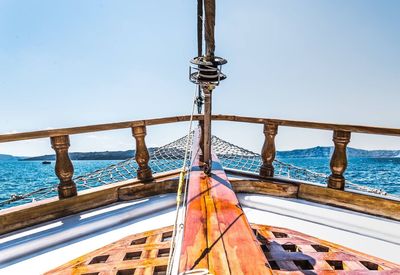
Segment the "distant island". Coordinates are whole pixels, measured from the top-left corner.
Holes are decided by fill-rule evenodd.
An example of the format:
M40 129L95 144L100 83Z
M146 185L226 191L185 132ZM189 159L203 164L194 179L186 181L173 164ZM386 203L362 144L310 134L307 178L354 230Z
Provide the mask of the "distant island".
M319 158L323 157L328 158L332 155L334 148L332 147L323 147L319 146L315 147L306 149L299 149L288 151L281 151L277 152L277 157L288 158ZM347 150L347 154L348 158L395 158L400 157L400 150L367 150L359 149L348 147Z
M114 151L92 152L73 152L69 153L71 160L122 160L126 159L131 158L135 155L135 150L128 150L126 151ZM55 159L55 155L53 154L51 155L45 155L39 156L20 159L20 160L25 161L41 161L45 160L54 161Z
M70 158L73 160L122 160L132 158L135 154L135 150L128 150L126 151L115 151L93 152L74 152L70 153ZM333 152L333 147L323 147L320 146L306 149L299 149L287 151L277 151L277 158L329 158ZM347 153L349 158L400 158L400 150L369 150L357 149L349 147ZM45 161L43 160L51 161L55 161L55 154L32 157L18 157L10 155L0 154L0 161ZM158 148L149 148L150 153Z
M0 161L15 161L20 159L22 157L18 157L6 154L0 154Z

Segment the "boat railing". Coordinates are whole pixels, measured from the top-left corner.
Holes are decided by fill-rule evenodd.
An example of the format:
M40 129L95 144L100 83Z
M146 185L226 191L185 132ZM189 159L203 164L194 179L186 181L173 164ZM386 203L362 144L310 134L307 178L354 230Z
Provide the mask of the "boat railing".
M149 164L150 156L145 140L147 126L190 121L190 115L141 120L68 128L0 135L0 143L45 138L49 138L56 155L55 172L59 180L57 187L58 191L58 198L49 198L44 200L0 210L0 234L2 234L36 224L120 201L144 198L155 195L176 192L179 170L157 173L153 173ZM234 174L231 180L232 186L236 192L252 193L302 199L319 203L332 205L400 221L400 201L395 198L345 189L345 179L344 175L347 165L346 147L349 141L352 133L360 133L395 136L400 136L400 129L323 123L225 115L214 115L212 120L259 124L264 126L265 141L261 150L261 157L259 175L252 173L248 174L244 172L236 178ZM77 187L73 176L74 168L68 152L70 144L70 135L130 128L136 144L135 159L137 163L136 178L121 181L80 191L78 196ZM327 187L289 178L283 179L279 176L279 172L274 170L279 163L275 159L276 150L275 141L279 127L295 127L313 129L327 130L333 132L333 139L334 151L331 157L330 166L331 173L328 179ZM203 120L203 115L195 115L193 120Z
M136 153L135 157L138 165L137 174L138 179L145 182L152 180L152 174L151 169L148 164L149 160L149 155L145 140L147 126L189 121L191 117L188 115L171 117L103 124L29 132L21 133L6 134L0 135L0 143L43 138L50 138L52 148L54 149L56 156L55 172L60 182L58 188L59 199L71 197L77 195L76 187L73 181L73 165L69 157L68 150L70 143L69 136L71 135L128 128L132 128L132 134L136 142ZM259 124L264 125L264 130L265 140L261 151L262 163L260 170L260 176L264 178L274 178L274 163L276 152L275 141L278 131L278 127L294 127L312 129L328 130L333 132L333 138L334 150L331 157L330 166L331 173L328 180L328 188L344 190L346 181L344 175L348 162L346 152L347 145L350 141L351 133L360 133L380 135L400 136L400 129L364 126L288 120L250 117L227 115L213 115L212 119L216 121L226 121ZM203 120L203 115L195 115L194 120Z

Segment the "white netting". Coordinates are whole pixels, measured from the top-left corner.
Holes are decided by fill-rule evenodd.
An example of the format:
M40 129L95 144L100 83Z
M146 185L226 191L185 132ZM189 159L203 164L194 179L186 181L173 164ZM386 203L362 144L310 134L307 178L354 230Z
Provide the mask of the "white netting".
M213 149L219 158L223 167L251 173L258 173L262 162L261 155L232 144L213 135L212 140ZM75 177L74 180L79 190L81 190L135 178L138 166L134 157L120 162L92 172L88 174ZM186 136L161 147L149 149L150 159L149 164L154 174L182 168L186 144L188 136ZM329 175L312 171L277 160L274 160L275 176L283 177L320 184L326 184ZM49 197L56 195L57 183L49 187L41 188L25 194L15 194L6 200L0 201L0 207L8 207ZM352 183L347 181L346 186L351 188L383 195L387 195L384 191ZM189 136L190 140L193 137Z

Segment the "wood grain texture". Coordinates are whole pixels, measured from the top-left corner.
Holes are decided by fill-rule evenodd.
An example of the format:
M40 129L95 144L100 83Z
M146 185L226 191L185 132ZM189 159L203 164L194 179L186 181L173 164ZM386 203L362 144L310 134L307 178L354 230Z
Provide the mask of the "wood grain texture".
M400 201L388 199L376 196L369 195L356 192L339 190L308 184L301 184L299 188L298 198L304 199L328 205L336 206L369 214L376 215L396 220L400 220Z
M369 274L400 274L400 265L375 257L323 240L289 229L259 224L250 225L258 239L257 245L261 246L269 262L274 263L273 274L291 275L314 274L352 274L356 275ZM121 275L125 274L142 275L146 274L153 275L157 268L166 267L171 241L163 238L166 234L172 234L172 226L170 226L128 236L96 250L81 256L47 272L44 274L74 274ZM95 261L102 257L104 261ZM308 268L303 264L308 262ZM137 257L129 258L133 254ZM253 264L249 261L248 265Z
M294 183L282 183L271 180L264 180L238 179L234 179L229 181L230 182L235 193L247 193L267 195L282 197L296 198L299 189L298 184Z
M164 269L167 265L171 242L162 239L164 234L170 234L172 230L172 226L162 228L128 236L96 250L81 256L47 272L44 274L61 275L68 275L72 274L81 275L86 274L109 275L119 275L130 274L135 275L154 274L159 269ZM95 260L100 259L101 261Z
M115 130L129 128L137 126L147 126L172 123L188 121L190 120L190 115L179 116L151 119L112 123L93 125L47 130L10 134L4 134L0 135L0 143L5 142L44 138L58 136L80 134L93 132ZM288 120L265 118L246 117L230 115L213 115L211 120L222 121L227 121L247 123L264 124L272 123L281 126L313 129L328 130L334 130L347 131L355 133L360 133L384 135L396 136L400 136L400 128L390 128L354 125L339 124L315 122ZM194 115L193 120L203 120L203 115Z
M168 172L155 174L155 181L150 184L150 188L137 179L129 180L103 186L93 188L79 192L77 196L65 199L52 198L3 210L0 211L0 235L3 234L44 222L60 218L113 203L119 200L119 189L125 186L134 186L138 192L134 198L143 198L164 193L168 191L160 182L177 176L180 172L176 170ZM170 192L176 192L176 188Z
M289 229L258 224L251 226L256 233L261 245L262 245L267 258L270 263L274 263L273 267L273 274L277 274L281 275L288 274L292 275L297 274L352 274L356 275L367 274L400 274L400 265L347 248L328 241L323 240Z
M213 153L213 164L211 176L207 176L199 165L199 157L196 153L192 163L192 168L189 177L189 181L187 201L187 207L179 270L181 272L201 268L207 268L211 274L272 274L269 268L264 255L256 239L224 171ZM191 152L198 152L198 145Z
M178 182L177 177L180 171L176 170L169 173L159 174L155 174L156 179L152 182L147 183L143 183L137 180L121 182L80 192L74 199L60 200L56 198L52 198L37 202L2 210L0 212L0 235L9 232L76 213L112 203L116 201L120 201L140 199L161 194L172 193L176 193ZM265 180L260 179L257 175L248 175L247 178L233 178L229 180L235 193L249 193L284 197L299 198L343 208L349 209L367 214L378 215L387 218L400 221L400 201L393 200L382 197L372 196L366 193L335 190L328 188L304 183L287 181L282 182L277 179ZM243 177L247 173L241 173Z

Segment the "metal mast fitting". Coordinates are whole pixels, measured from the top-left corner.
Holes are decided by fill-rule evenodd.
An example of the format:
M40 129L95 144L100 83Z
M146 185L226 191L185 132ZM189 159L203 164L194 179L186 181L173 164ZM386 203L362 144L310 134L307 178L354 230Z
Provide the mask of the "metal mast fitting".
M204 170L208 175L211 171L212 164L211 149L211 131L212 97L212 92L215 87L219 85L222 80L226 79L226 75L222 73L222 66L228 62L225 59L214 55L215 47L215 40L214 36L215 24L215 0L198 0L197 12L198 48L198 56L194 58L190 61L189 74L189 80L199 86L199 95L197 100L199 113L200 113L203 101L200 94L204 94L204 120L200 124L202 132L201 143L202 155L201 159L204 164ZM205 56L202 52L203 23L204 24ZM205 14L205 22L203 19Z

